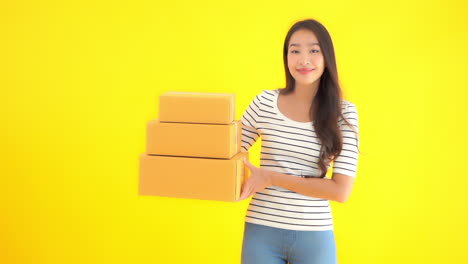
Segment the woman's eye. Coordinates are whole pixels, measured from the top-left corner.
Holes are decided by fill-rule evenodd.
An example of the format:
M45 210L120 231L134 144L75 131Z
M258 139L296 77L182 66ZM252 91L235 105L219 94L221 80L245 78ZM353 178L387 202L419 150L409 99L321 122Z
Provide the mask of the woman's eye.
M313 51L315 53L319 52L319 50L313 49L315 50L310 50ZM291 53L295 53L299 51L296 50L292 50Z

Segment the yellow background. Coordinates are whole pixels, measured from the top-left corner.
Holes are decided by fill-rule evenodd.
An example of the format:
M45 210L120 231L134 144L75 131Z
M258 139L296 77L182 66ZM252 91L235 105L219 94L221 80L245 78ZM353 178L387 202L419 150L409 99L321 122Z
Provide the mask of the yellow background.
M145 1L47 1L3 1L0 7L1 171L0 263L240 263L241 243L245 211L249 200L235 203L143 196L138 195L138 156L145 151L147 121L158 116L158 95L165 90L236 93L236 116L238 120L252 98L262 90L283 87L285 83L281 48L287 31L296 20L315 17L328 28L335 45L339 74L346 98L357 105L361 135L361 152L355 186L349 200L343 204L332 202L339 264L390 263L467 263L466 148L467 122L466 118L468 39L467 5L462 1L281 1L169 1L165 2ZM251 150L251 161L258 166L260 150L258 142Z

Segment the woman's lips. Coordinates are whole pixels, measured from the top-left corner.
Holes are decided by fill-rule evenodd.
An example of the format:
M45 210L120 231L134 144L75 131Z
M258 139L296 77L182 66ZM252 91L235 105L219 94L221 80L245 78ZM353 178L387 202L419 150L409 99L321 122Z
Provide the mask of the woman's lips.
M298 70L299 73L304 74L304 75L309 73L313 71L315 69L311 69L307 70Z

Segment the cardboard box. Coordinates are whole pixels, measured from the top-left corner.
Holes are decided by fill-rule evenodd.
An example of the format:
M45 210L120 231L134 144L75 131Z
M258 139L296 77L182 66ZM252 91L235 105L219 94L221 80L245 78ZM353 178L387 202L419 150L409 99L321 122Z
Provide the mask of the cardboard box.
M229 124L235 120L235 94L221 93L184 92L167 91L159 95L159 120L162 122L197 123L214 124Z
M211 200L233 202L238 201L243 183L248 179L248 168L243 161L244 157L248 159L248 152L240 152L230 159L223 159L201 158L181 157L150 155L146 153L140 155L140 165L139 194L146 195L170 197L194 199Z
M220 158L229 159L241 151L241 139L242 133L241 129L242 123L239 121L234 121L227 125L221 124L204 124L182 123L173 123L161 122L157 119L147 122L147 142L146 153L154 155L179 156L211 158Z

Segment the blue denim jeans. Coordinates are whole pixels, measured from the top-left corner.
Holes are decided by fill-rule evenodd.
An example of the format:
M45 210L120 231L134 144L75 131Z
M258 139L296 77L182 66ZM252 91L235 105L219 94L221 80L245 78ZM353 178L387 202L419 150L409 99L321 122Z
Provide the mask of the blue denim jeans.
M261 225L245 222L244 234L242 248L242 264L337 264L335 239L333 230L319 231L308 231L290 230Z

